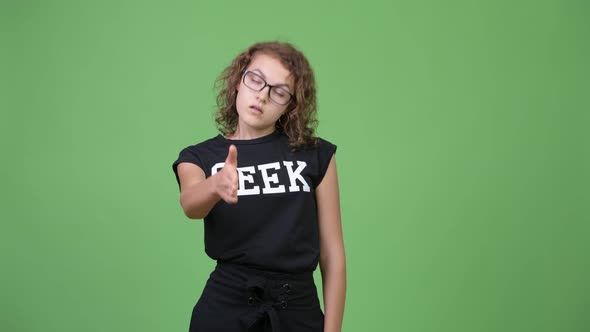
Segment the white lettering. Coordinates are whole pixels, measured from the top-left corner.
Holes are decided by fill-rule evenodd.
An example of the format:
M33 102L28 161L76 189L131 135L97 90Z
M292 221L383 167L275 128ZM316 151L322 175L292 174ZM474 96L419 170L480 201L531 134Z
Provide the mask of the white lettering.
M292 192L296 192L300 191L300 187L296 185L296 181L299 180L303 186L303 191L310 192L310 188L308 184L305 180L300 174L307 165L304 161L297 161L298 167L294 172L293 169L293 162L289 161L283 161L283 163L286 167L288 174L290 182L289 191Z
M215 174L224 167L225 163L223 162L219 163L216 163L211 169L211 175L213 175Z
M239 188L237 194L239 196L252 195L256 195L260 194L260 186L255 186L249 189L245 188L246 182L253 184L254 183L254 179L252 175L255 173L255 166L250 166L248 167L241 167L237 168L238 173L239 177ZM246 175L247 172L250 175Z
M278 172L269 173L269 170L280 170L281 164L277 162L254 166L240 167L237 168L238 176L238 196L257 195L261 194L260 185L256 185L254 176L258 168L265 186L262 189L262 194L286 193L286 186L279 182ZM283 165L285 166L290 183L288 187L288 192L299 192L302 190L305 192L310 192L311 188L302 174L303 170L308 166L305 161L296 161L298 167L293 171L294 161L282 161ZM211 169L211 175L218 173L224 166L225 162L218 162ZM251 186L249 189L245 186Z
M269 176L268 169L273 169L277 170L280 169L280 164L277 162L273 163L258 165L258 168L261 172L263 180L265 185L262 190L263 194L278 193L285 193L285 185L280 185L277 187L271 187L271 183L279 184L277 173L275 173Z

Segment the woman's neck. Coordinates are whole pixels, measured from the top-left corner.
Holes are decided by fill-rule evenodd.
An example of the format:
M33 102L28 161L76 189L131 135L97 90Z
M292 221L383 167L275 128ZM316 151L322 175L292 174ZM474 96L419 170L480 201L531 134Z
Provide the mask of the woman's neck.
M245 128L241 128L238 124L235 131L231 134L226 137L227 139L238 140L247 140L254 139L269 135L275 131L275 128L269 128L265 130L257 130L253 129L247 130Z

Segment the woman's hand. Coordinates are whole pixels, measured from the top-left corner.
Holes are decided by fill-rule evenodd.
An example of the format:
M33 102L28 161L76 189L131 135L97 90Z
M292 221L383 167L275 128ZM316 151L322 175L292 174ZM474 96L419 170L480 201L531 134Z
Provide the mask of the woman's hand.
M237 159L237 149L234 145L230 145L227 157L226 158L224 166L219 172L215 174L215 189L220 198L230 204L234 204L238 202L237 189L238 191L238 182Z

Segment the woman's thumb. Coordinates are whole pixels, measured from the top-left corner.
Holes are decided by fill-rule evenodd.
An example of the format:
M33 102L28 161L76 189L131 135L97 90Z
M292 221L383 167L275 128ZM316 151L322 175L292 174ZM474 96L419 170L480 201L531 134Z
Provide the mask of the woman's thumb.
M237 149L234 144L230 145L227 157L225 161L225 165L227 166L229 165L230 166L237 167Z

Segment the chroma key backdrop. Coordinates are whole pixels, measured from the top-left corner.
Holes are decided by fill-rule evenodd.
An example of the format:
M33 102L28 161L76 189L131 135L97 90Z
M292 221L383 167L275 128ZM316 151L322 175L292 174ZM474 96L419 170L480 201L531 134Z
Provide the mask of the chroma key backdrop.
M215 263L203 251L203 221L186 219L180 206L178 187L171 166L182 148L217 135L213 115L215 100L214 80L236 55L254 42L276 39L293 43L307 55L316 74L319 102L318 135L336 144L347 264L348 288L343 331L463 332L590 332L590 4L583 0L319 1L132 1L4 0L0 2L1 215L0 220L0 332L187 331L191 312ZM280 165L283 171L297 172L298 165ZM314 275L321 295L321 275L318 268Z

